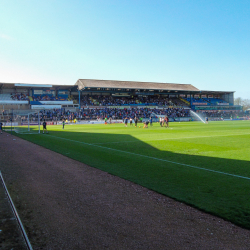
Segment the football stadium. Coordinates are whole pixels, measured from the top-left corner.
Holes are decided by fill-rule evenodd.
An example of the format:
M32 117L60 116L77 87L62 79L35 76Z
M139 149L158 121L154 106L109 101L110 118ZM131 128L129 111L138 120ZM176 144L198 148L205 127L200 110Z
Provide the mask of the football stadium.
M80 79L73 85L52 85L9 83L0 83L0 108L1 120L6 124L11 118L16 127L24 124L29 121L27 116L29 113L34 121L35 117L37 121L32 124L38 123L38 115L41 114L40 118L44 118L50 124L59 124L63 119L69 121L76 120L80 123L95 123L99 122L107 117L117 122L126 118L137 118L144 121L152 117L153 121L158 121L160 116L164 117L167 116L170 122L175 121L180 121L199 120L207 117L208 120L241 119L246 119L242 106L234 105L234 92L218 91L203 91L189 84L157 83L149 82L113 81ZM22 117L22 121L17 120Z
M199 221L210 238L217 232L223 236L224 229L220 222L231 223L231 234L226 233L229 241L233 239L232 235L239 237L237 230L250 230L250 164L250 125L249 114L244 112L242 106L234 104L234 91L225 91L201 90L192 85L185 84L79 79L74 85L49 85L18 83L0 83L0 120L2 127L1 150L5 150L6 146L13 147L13 153L8 156L14 162L3 160L4 164L9 166L6 172L7 180L16 171L19 177L11 183L10 189L19 210L28 235L33 245L42 247L41 239L35 236L36 227L29 223L35 213L42 213L41 223L52 218L41 212L42 207L49 199L50 203L46 211L55 209L60 210L63 218L76 216L85 218L87 224L95 224L95 228L99 233L96 246L104 245L98 249L109 249L109 243L103 243L101 239L108 236L111 242L119 238L123 243L123 249L136 249L132 242L138 240L137 233L144 234L145 240L138 249L148 249L146 243L158 235L167 236L161 233L170 228L175 228L155 217L159 213L163 214L166 212L154 208L145 212L142 208L152 201L153 207L163 203L166 209L168 203L175 202L179 204L167 218L177 218L176 211L185 211L183 220L190 224L189 230L193 232L194 237L203 237L193 230L195 221ZM93 204L103 209L102 220L96 214L97 222L86 211L87 220L82 213L72 214L72 210L63 206L63 199L54 200L51 195L56 189L65 199L65 203L77 209L83 206L79 199L84 199L84 207L97 214ZM127 235L122 235L136 220L132 231L135 239L126 242ZM134 193L139 194L146 192L138 207L129 202L135 199ZM152 227L151 220L162 227L153 233L141 231ZM218 224L211 229L204 218L208 215ZM119 206L119 223L115 225L113 212ZM84 224L82 228L85 236L95 234ZM82 166L90 166L94 174L87 178L89 173ZM152 246L162 249L160 237ZM87 196L94 188L93 183L98 184L95 195ZM123 205L115 192L119 192L128 206ZM70 241L73 249L80 249L71 237ZM31 161L39 162L39 167L31 167ZM59 187L59 182L66 186L62 191ZM108 195L104 194L108 186L111 190ZM198 220L194 219L196 213L201 213ZM69 162L65 168L64 163L74 160L74 164ZM37 206L35 202L41 201L41 207ZM25 167L17 167L22 161ZM28 194L28 190L33 190L32 196ZM45 232L41 232L44 237L49 237ZM112 247L119 249L115 242ZM126 230L121 221L126 222ZM105 229L108 220L111 224ZM131 214L137 214L135 220ZM79 228L73 234L79 234ZM66 219L63 226L68 225ZM196 244L193 249L198 249Z

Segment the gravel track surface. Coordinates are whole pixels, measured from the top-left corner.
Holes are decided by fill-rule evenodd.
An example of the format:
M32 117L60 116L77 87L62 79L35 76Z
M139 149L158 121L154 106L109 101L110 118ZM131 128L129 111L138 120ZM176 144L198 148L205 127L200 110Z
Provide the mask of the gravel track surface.
M11 203L9 202L7 194L4 188L4 186L2 181L0 178L0 249L3 250L11 250L9 249L15 250L13 249L20 250L28 250L21 231L17 220L13 212L11 207Z
M34 249L165 249L217 249L250 249L250 231L181 203L135 184L86 165L14 136L3 133L0 137L0 167L11 195Z

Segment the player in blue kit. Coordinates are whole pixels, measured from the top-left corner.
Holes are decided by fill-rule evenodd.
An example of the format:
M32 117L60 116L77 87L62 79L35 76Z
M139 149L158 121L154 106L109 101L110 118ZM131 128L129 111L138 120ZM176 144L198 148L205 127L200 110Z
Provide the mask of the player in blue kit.
M125 125L127 128L128 119L129 118L125 117Z

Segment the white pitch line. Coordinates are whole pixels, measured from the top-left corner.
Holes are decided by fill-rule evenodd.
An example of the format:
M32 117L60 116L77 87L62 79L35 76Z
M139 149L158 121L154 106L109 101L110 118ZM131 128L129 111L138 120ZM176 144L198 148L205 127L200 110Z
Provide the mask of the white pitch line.
M202 170L215 173L226 175L239 178L244 179L250 180L250 177L248 177L237 175L232 174L220 171L209 169L204 168L190 165L167 160L159 158L151 157L152 156L143 155L126 151L111 148L97 145L92 144L78 141L65 138L49 135L47 136L53 137L59 139L65 140L78 143L87 145L97 147L104 149L106 149L129 154L136 155L136 156L148 158L161 161L170 163L178 165L185 166L191 168Z
M155 139L149 140L143 140L143 142L157 141L166 140L173 140L190 139L201 138L218 137L230 136L245 135L249 135L250 133L245 133L243 134L237 134L223 135L219 135L205 136L189 137L172 138ZM114 143L131 143L138 142L138 140L133 140L135 141L125 141L111 142L97 143L93 143L93 145L107 144Z

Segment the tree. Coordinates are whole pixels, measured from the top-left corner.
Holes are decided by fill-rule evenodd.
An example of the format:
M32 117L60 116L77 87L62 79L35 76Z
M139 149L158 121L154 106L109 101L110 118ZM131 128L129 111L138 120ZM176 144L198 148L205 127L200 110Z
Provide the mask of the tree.
M234 100L234 105L242 105L242 98L240 97L236 98Z
M250 99L244 99L242 102L243 109L244 111L248 109L250 109Z
M236 98L235 97L234 103L235 105L239 105L243 106L243 111L248 110L246 109L250 109L250 99L243 99L240 97Z

